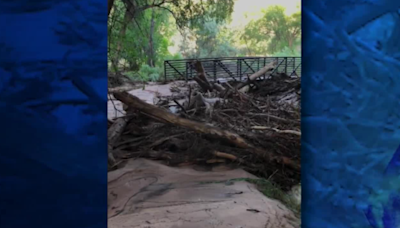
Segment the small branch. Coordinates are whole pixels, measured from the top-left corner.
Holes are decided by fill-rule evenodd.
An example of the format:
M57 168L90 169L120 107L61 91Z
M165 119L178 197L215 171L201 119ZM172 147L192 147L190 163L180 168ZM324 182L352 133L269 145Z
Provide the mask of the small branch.
M157 7L163 9L164 9L168 11L170 14L171 12L171 14L174 18L176 22L177 20L177 18L174 12L170 9L166 7L160 6Z
M251 129L256 130L272 130L278 133L291 134L292 134L296 135L301 136L301 132L300 131L290 130L280 130L276 128L274 128L263 126L252 126Z
M272 115L264 113L249 113L249 115L256 116L263 116L273 119L283 122L292 123L299 124L300 122L300 120L290 120L279 117Z
M234 161L237 161L238 159L237 157L231 154L221 152L217 151L214 151L213 154L218 157L223 158Z
M238 158L237 156L223 152L217 151L213 151L212 154L217 157L221 158L226 159L244 164L250 167L254 167L254 164L247 162L243 159L242 158Z
M175 100L177 99L173 99L174 103L179 107L180 107L182 111L186 114L187 114L186 110L185 109L180 103Z

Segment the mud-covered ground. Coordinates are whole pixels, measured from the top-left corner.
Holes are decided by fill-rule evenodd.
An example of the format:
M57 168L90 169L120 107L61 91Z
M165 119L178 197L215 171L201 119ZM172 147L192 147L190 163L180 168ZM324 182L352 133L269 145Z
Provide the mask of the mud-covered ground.
M299 218L283 204L272 198L268 198L257 190L257 186L245 181L230 181L236 179L252 179L256 177L240 169L231 170L221 167L208 171L198 170L194 167L169 167L160 163L143 159L129 160L124 168L109 172L108 197L108 226L112 228L132 227L165 228L183 227L188 228L212 228L216 227L223 228L239 227L254 228L300 228Z

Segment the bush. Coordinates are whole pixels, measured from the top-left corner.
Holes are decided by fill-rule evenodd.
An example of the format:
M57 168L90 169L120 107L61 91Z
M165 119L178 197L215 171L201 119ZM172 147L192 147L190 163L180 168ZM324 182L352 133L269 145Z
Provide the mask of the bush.
M127 71L123 73L125 75L131 78L132 78L133 81L142 81L144 82L151 81L153 82L158 81L162 78L163 74L163 69L158 67L151 67L147 65L142 65L139 70L140 71Z
M163 70L161 68L157 67L151 67L148 65L142 65L138 73L143 81L157 81L161 78Z

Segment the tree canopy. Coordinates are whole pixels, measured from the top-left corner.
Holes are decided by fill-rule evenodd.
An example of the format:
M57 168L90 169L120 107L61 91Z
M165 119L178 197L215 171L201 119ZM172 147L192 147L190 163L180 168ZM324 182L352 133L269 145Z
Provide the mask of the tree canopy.
M255 54L275 53L284 51L288 51L293 54L298 54L300 45L301 31L301 15L300 11L288 16L285 13L285 8L281 6L272 6L263 11L264 16L258 20L252 21L246 26L241 39L245 42L247 46L250 46Z
M163 73L162 64L164 60L169 59L213 57L224 57L264 55L300 55L301 19L300 11L291 15L285 15L285 8L278 6L271 6L263 11L263 17L249 22L245 27L237 28L230 27L231 17L234 8L235 0L129 0L109 0L109 17L108 22L109 26L109 49L108 54L111 71L119 71L130 72L128 76L139 77L145 77L144 80L156 80Z

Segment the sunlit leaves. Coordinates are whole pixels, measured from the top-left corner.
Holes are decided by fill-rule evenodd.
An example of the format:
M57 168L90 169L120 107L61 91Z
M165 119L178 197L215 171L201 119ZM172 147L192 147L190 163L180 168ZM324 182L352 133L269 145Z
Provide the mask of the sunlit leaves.
M298 52L299 46L299 42L301 35L301 15L300 11L288 16L285 13L285 8L281 6L271 6L264 11L264 16L258 20L252 21L246 26L241 38L246 45L256 54L267 54L266 52L272 54L286 50L290 50L292 53Z

